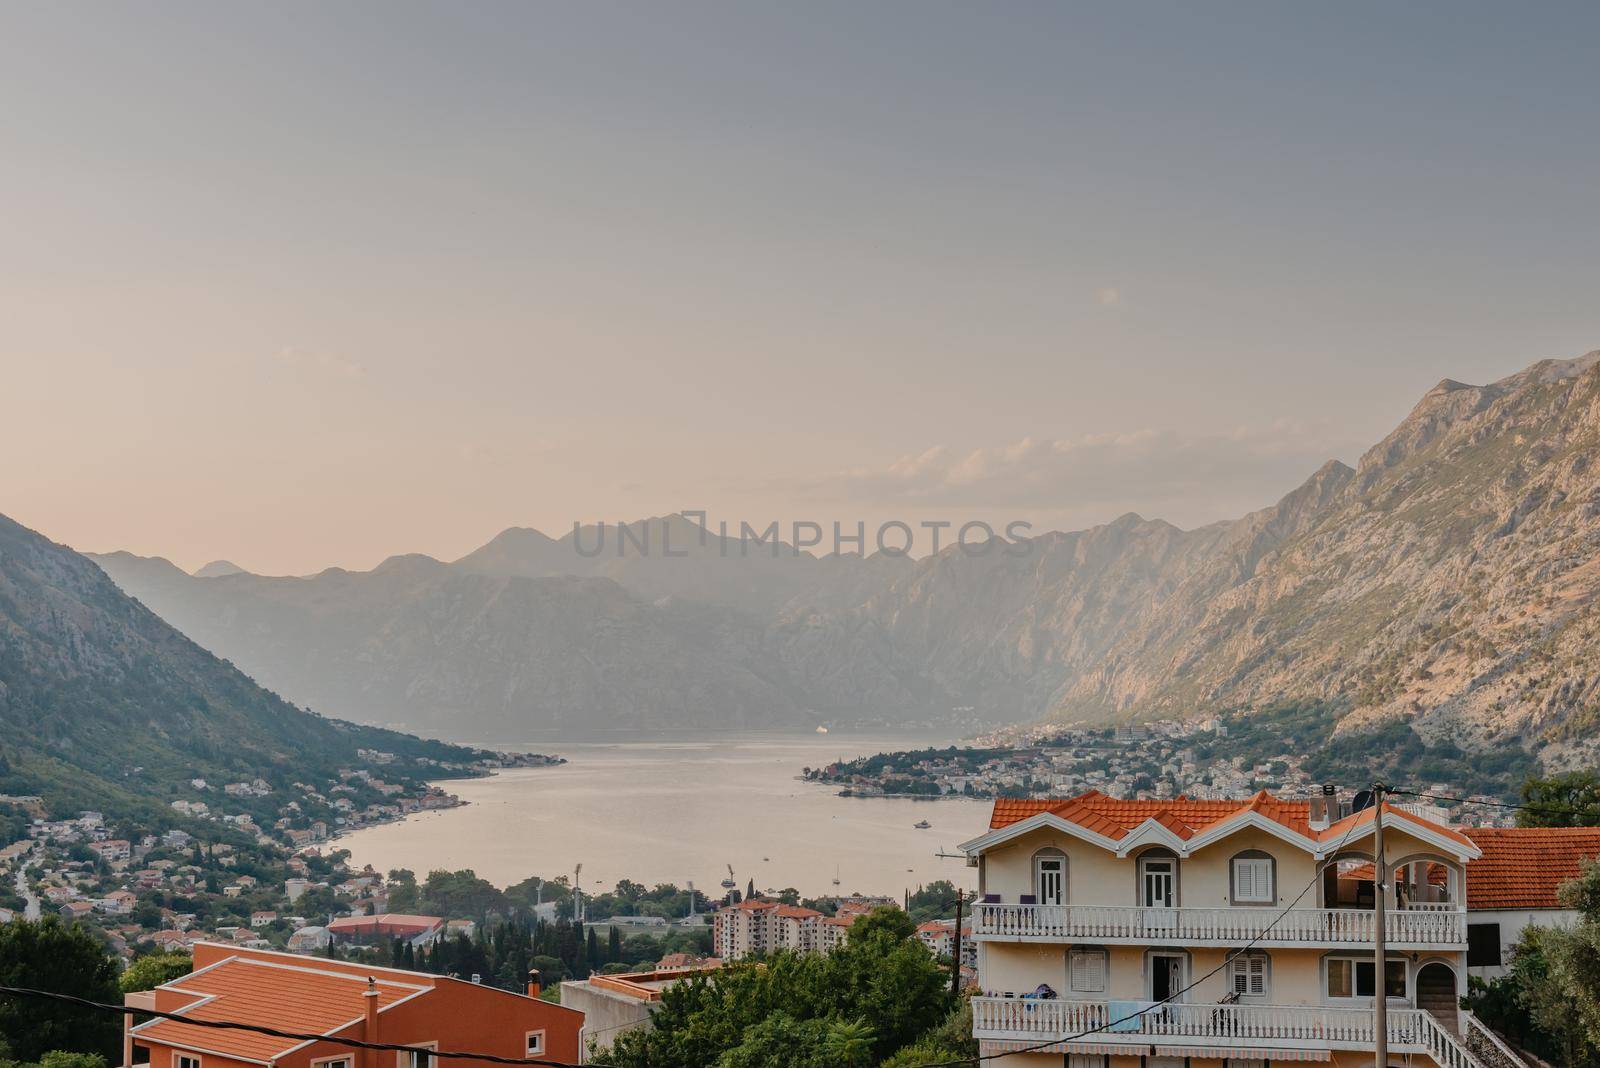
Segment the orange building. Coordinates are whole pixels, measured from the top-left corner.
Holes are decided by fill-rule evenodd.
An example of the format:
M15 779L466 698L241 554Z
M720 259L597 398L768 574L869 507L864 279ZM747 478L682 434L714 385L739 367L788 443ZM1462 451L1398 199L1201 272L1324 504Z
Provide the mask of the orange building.
M583 1013L539 1000L535 984L526 995L441 976L201 942L194 947L195 971L143 995L129 995L130 1004L181 1015L194 1020L238 1022L298 1033L405 1045L424 1050L465 1050L512 1058L539 1057L570 1063L578 1062ZM422 1054L354 1049L331 1042L284 1039L245 1031L222 1030L162 1017L131 1028L124 1037L124 1065L140 1063L159 1068L424 1068L430 1060ZM490 1062L451 1059L449 1066L486 1065Z

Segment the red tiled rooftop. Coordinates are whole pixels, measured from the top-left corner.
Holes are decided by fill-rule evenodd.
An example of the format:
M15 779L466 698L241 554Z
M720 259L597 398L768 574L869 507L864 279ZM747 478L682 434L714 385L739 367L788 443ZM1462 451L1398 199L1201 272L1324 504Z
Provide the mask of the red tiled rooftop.
M1185 841L1209 826L1251 810L1299 834L1322 841L1338 840L1359 825L1371 822L1373 809L1366 809L1338 821L1322 831L1313 831L1309 823L1309 801L1281 799L1263 790L1244 800L1203 800L1180 797L1169 800L1142 800L1118 799L1094 790L1074 797L1038 799L996 799L991 817L990 829L1001 828L1046 811L1113 840L1119 840L1151 818ZM1473 840L1456 830L1385 804L1384 812L1424 826L1469 847Z
M358 975L318 969L308 959L307 966L289 965L242 957L232 958L167 985L163 989L206 996L183 1014L197 1020L241 1022L299 1033L327 1033L364 1017L363 995L368 981ZM143 1038L168 1044L265 1062L301 1043L254 1033L202 1027L160 1018L137 1031ZM428 987L427 977L419 976L416 984L399 983L385 976L376 982L380 1009Z
M1044 811L1049 811L1113 839L1119 839L1151 817L1185 838L1203 828L1248 808L1255 808L1263 814L1304 834L1309 834L1307 801L1283 801L1263 791L1248 800L1202 800L1183 797L1167 800L1142 800L1120 799L1093 790L1075 797L1048 799L997 799L991 818L991 829L1003 827Z
M1467 906L1474 910L1511 909L1559 909L1558 892L1561 884L1579 875L1583 860L1600 857L1600 828L1585 828L1470 828L1465 832L1482 851L1482 858L1467 864Z

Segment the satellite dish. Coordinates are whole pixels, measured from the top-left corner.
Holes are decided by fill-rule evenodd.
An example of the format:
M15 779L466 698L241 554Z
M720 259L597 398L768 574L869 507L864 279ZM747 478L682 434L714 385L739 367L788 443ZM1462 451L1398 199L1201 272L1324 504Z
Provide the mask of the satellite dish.
M1374 791L1365 789L1356 792L1352 803L1352 812L1358 812L1374 806Z

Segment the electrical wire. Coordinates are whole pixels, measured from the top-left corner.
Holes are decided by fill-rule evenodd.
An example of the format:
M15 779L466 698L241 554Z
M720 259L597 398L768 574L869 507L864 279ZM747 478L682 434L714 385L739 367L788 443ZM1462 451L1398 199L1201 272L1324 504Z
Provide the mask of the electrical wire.
M1513 810L1525 810L1549 814L1560 813L1593 817L1600 817L1600 800L1588 806L1576 806L1558 802L1524 802L1516 803L1470 798L1466 798L1398 788L1392 788L1389 792L1400 795L1450 803L1467 804Z
M1038 1044L1004 1052L913 1065L908 1068L952 1068L1035 1051L1088 1037L1141 1017L1172 1002L1210 979L1264 939L1309 893L1360 824L1353 822L1337 845L1330 851L1330 858L1318 864L1313 878L1273 920L1242 946L1227 953L1222 962L1172 994L1137 1011L1074 1034L1054 1037ZM296 1041L317 1041L348 1048L417 1053L417 1047L316 1034L291 1032L264 1026L230 1021L203 1020L171 1012L102 1003L65 994L22 987L0 986L0 994L52 1001L119 1015L139 1015L160 1018L203 1028L246 1032ZM431 1058L480 1060L487 1063L548 1068L580 1068L570 1062L544 1058L514 1058L468 1051L436 1050L427 1052ZM1547 811L1559 807L1534 804L1515 805L1507 803L1479 801L1394 788L1387 789L1392 794L1508 808L1532 808Z
M1175 1000L1225 969L1237 957L1247 952L1274 929L1321 879L1328 865L1334 862L1360 823L1354 821L1329 853L1329 858L1318 864L1313 877L1294 899L1260 932L1240 947L1227 953L1220 964L1167 997L1125 1016L1070 1035L1058 1036L1036 1044L1018 1049L972 1057L920 1063L906 1068L952 1068L1041 1050L1063 1043L1075 1041L1110 1029L1126 1022L1137 1019Z
M575 1063L543 1058L515 1058L476 1052L436 1050L421 1050L415 1046L377 1042L319 1034L292 1032L264 1026L231 1021L204 1020L166 1011L103 1003L62 993L14 986L0 986L0 995L6 995L59 1002L87 1009L129 1016L149 1016L203 1028L245 1032L300 1042L316 1041L354 1049L411 1053L426 1052L430 1058L478 1060L496 1064L519 1066L542 1066L546 1068L580 1068Z

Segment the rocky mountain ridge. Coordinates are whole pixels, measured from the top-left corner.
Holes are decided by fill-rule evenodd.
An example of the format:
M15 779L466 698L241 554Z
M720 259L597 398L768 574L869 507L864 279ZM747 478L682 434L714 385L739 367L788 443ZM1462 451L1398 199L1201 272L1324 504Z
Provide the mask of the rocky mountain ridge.
M1353 468L1332 460L1274 505L1236 520L1187 531L1133 514L1085 531L1053 533L977 555L952 548L924 560L730 552L727 542L678 516L630 524L630 539L688 555L594 553L594 527L559 540L516 527L456 562L397 556L369 573L331 571L299 580L232 574L197 579L161 562L116 555L98 558L116 580L190 635L288 693L364 719L562 727L789 726L864 719L886 723L933 718L1101 720L1195 714L1292 698L1340 703L1351 728L1386 717L1408 716L1420 731L1473 745L1550 742L1555 760L1578 759L1597 718L1600 519L1600 352L1573 361L1543 361L1486 387L1443 381Z

